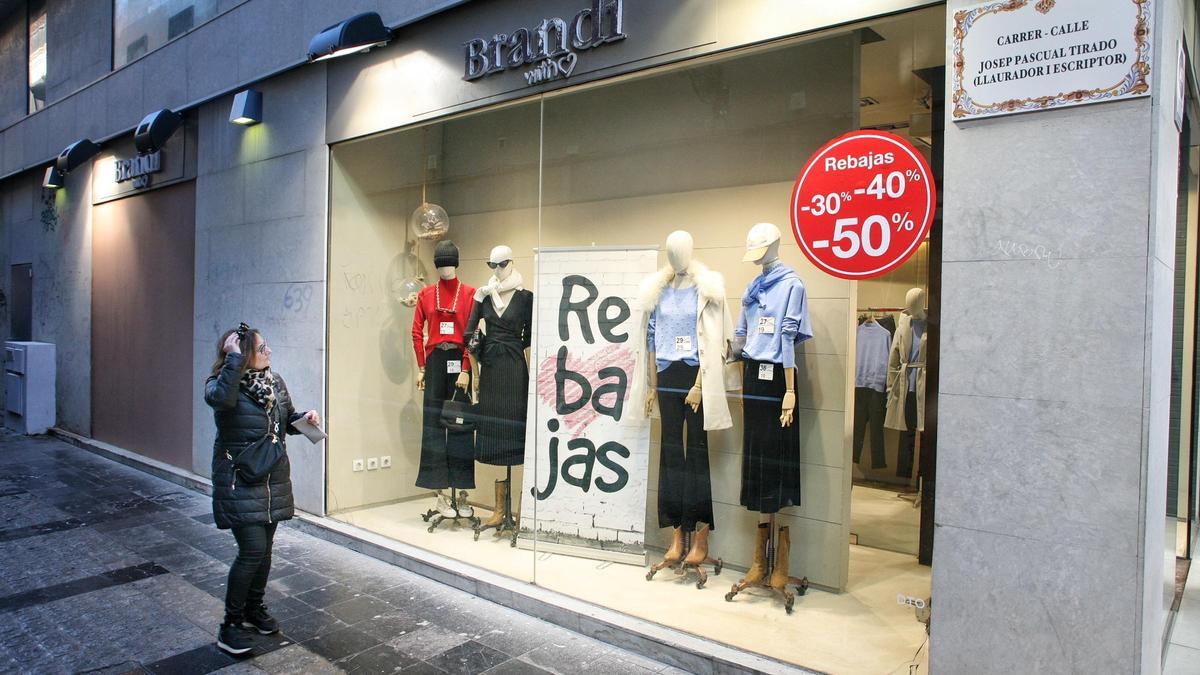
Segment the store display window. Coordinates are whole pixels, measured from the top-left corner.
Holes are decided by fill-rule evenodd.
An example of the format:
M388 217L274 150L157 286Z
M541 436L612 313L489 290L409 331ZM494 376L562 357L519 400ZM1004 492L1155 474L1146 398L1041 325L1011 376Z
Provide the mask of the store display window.
M828 140L860 128L887 129L932 158L937 149L944 10L935 8L582 85L336 145L331 158L327 506L330 516L381 535L617 611L789 662L830 671L888 672L911 660L927 630L897 597L927 599L930 569L917 563L923 431L924 364L937 358L927 338L937 264L928 242L904 265L882 278L856 282L824 275L801 254L791 230L787 206L798 169Z

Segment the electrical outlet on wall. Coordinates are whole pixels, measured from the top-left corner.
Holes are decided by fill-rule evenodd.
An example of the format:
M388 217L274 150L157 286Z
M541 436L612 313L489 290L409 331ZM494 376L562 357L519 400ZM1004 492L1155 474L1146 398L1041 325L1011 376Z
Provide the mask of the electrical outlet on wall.
M391 468L392 464L391 456L380 456L380 468Z
M379 467L379 462L378 458L367 458L366 462L367 470L370 471L377 470Z
M360 472L364 470L364 459L353 459L352 470L355 472Z

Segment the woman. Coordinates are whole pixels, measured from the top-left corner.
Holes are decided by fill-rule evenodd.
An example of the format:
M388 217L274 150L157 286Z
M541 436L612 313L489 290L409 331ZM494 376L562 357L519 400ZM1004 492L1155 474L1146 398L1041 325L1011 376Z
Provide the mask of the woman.
M212 467L214 519L218 528L232 530L238 544L238 553L229 573L224 620L219 630L218 647L233 655L248 653L254 645L243 621L265 636L279 631L278 622L266 612L263 599L270 569L273 538L278 522L291 518L294 513L289 462L286 451L264 481L249 485L234 469L234 460L246 447L268 435L278 435L279 444L284 445L283 428L289 434L300 433L290 425L302 417L315 426L320 424L318 412L296 413L283 379L271 371L270 350L259 332L243 323L238 329L227 331L219 340L217 357L205 386L205 402L213 408L217 430Z

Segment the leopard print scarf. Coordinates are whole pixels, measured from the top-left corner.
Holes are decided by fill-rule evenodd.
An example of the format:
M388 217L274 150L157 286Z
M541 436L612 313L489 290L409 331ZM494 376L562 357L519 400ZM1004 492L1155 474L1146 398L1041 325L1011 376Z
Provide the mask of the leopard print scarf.
M270 368L260 370L250 369L246 371L241 380L241 387L253 401L269 412L273 409L276 399L274 378Z

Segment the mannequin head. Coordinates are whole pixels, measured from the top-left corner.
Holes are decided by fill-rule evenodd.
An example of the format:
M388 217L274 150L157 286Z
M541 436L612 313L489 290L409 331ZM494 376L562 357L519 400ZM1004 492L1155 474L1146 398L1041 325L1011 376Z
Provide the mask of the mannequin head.
M778 260L781 235L779 228L770 223L758 223L752 227L748 233L746 241L746 252L743 258L743 262L753 262L758 265L766 265Z
M433 257L435 266L441 279L446 280L454 279L456 276L456 269L459 264L459 251L455 244L449 240L444 240L437 243L435 247Z
M514 267L512 262L513 256L512 248L503 244L492 249L489 256L488 265L491 269L497 280L502 281L506 279L512 274Z
M671 233L666 239L666 252L668 261L673 270L678 274L685 273L692 262L694 246L693 237L686 231L678 230Z
M926 318L926 294L924 290L920 288L912 288L906 293L905 308L905 312L915 319L921 320Z

